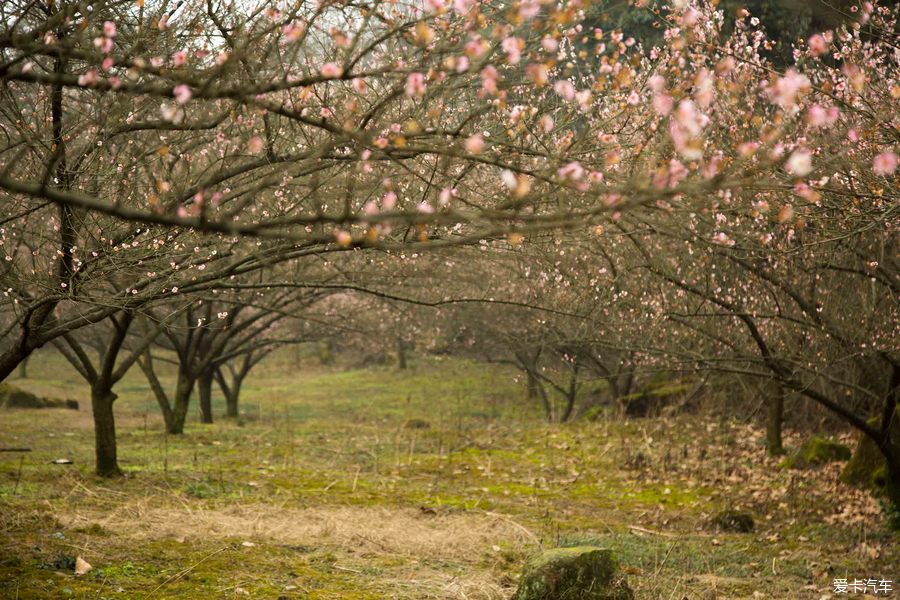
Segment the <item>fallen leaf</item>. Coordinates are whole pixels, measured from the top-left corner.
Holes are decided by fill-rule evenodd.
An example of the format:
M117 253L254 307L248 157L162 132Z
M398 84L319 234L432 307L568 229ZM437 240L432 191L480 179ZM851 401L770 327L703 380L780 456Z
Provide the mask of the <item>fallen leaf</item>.
M78 576L84 575L91 571L94 568L89 563L79 556L75 560L75 575Z

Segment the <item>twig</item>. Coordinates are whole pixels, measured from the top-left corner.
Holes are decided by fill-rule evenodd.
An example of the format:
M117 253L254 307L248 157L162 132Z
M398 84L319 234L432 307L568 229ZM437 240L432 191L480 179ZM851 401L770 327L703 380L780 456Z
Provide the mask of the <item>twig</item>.
M333 565L333 568L340 570L354 573L359 574L363 574L363 572L358 570L340 566L337 565Z
M674 534L647 529L639 526L630 525L629 528L630 529L637 532L660 536L670 538L674 538L678 537Z
M658 576L665 564L672 551L677 544L679 540L675 540L669 547L663 559L656 569L653 576L654 580Z
M164 581L143 597L148 598L154 597L154 593L166 585L183 577L205 561L222 552L230 546L224 546L203 558L193 565L175 574Z
M13 495L16 495L20 483L25 455L20 456L20 460L13 492Z

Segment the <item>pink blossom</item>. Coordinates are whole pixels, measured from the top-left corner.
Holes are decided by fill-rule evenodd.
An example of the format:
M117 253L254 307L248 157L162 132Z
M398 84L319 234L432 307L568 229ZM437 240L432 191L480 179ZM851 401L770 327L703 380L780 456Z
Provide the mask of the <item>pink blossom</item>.
M720 151L714 155L707 163L704 167L702 173L704 178L710 179L718 175L721 170L724 157Z
M320 72L321 76L325 78L332 79L340 77L342 75L343 71L341 67L335 63L331 62L328 62L321 67Z
M501 181L509 190L513 190L517 187L518 183L517 179L514 173L508 169L504 169L501 173Z
M808 39L808 45L810 53L814 56L819 56L826 53L828 48L828 43L824 36L820 34L815 34Z
M549 133L553 131L554 125L554 120L548 115L542 115L539 121L540 129L545 133Z
M667 116L672 110L674 101L670 95L663 93L654 93L652 101L653 107L656 113L661 116Z
M662 92L665 88L665 78L658 74L655 74L648 79L648 86L652 91L657 92Z
M462 15L466 14L470 8L471 0L453 0L453 7L456 12Z
M360 94L365 93L368 87L366 81L363 79L358 77L353 79L351 83L354 90L355 91Z
M303 35L305 31L305 27L301 24L292 23L282 26L282 33L287 40L291 42L299 40Z
M713 235L712 240L715 243L719 245L732 246L736 243L734 240L730 239L728 235L722 232L718 232Z
M115 65L114 60L110 57L105 57L101 64L101 69L108 72Z
M542 48L547 52L553 53L557 51L558 47L558 41L551 37L547 36L542 39L541 44Z
M97 37L94 41L95 46L104 54L108 54L112 51L114 44L112 38L102 37Z
M339 246L345 247L349 247L352 243L352 236L349 232L342 230L336 230L334 233L335 240Z
M537 87L542 87L547 84L549 72L546 66L540 63L532 63L527 66L525 71L527 76L532 80Z
M669 125L669 132L675 148L683 157L689 160L697 160L703 157L703 142L701 138L702 129L710 122L708 117L696 109L696 105L690 100L686 99L680 102L674 116Z
M418 204L416 208L417 212L425 214L429 214L434 213L434 208L428 203L423 201Z
M507 62L514 65L519 63L521 58L521 51L524 46L524 41L516 37L505 37L501 43L501 47L507 55Z
M386 210L391 211L395 206L397 201L397 197L396 193L392 191L387 191L384 195L382 199L382 207Z
M78 77L78 85L80 86L87 87L95 85L98 81L98 72L94 69L90 69Z
M809 150L801 148L794 151L789 157L785 163L785 170L790 174L802 177L808 174L812 171L812 155Z
M495 67L488 65L481 71L482 86L485 93L492 95L496 95L498 91L497 82L499 75Z
M560 80L554 83L554 91L566 101L571 101L574 99L576 91L574 86L569 80Z
M425 91L425 83L424 74L417 72L409 74L407 78L406 87L405 91L407 96L414 97L420 97L424 95Z
M464 47L465 52L470 58L479 59L487 52L490 46L487 41L476 34Z
M557 172L559 179L576 181L581 179L584 175L584 170L580 163L573 161L562 167Z
M178 104L185 105L192 97L192 90L188 85L184 84L179 84L173 88L173 96Z
M786 71L785 75L777 80L775 84L768 89L768 94L772 102L783 108L793 108L796 104L796 97L802 91L808 89L810 84L809 80L795 69L791 68Z
M889 176L894 173L898 166L898 156L893 152L889 151L881 153L874 157L873 162L873 171L876 175L883 176Z
M713 85L714 81L711 72L707 69L701 69L696 76L694 83L695 86L694 97L697 103L701 108L705 108L709 106L714 98L714 89Z
M250 153L255 154L259 153L263 149L264 143L262 139L258 136L253 136L248 140L247 147Z
M590 108L590 104L592 99L592 95L590 89L586 89L580 91L575 94L575 98L581 110L586 111Z
M671 159L668 168L669 181L669 185L673 187L675 186L687 177L688 171L686 167L681 162L676 159Z
M480 154L484 150L485 144L484 140L481 134L475 134L466 139L465 144L465 150L471 154Z
M687 27L691 27L695 26L698 22L700 17L700 13L693 7L688 7L685 11L682 16L682 24Z
M111 21L105 21L103 25L103 33L106 37L111 38L116 37L117 33L117 28L115 23Z
M187 57L187 53L183 51L177 51L173 56L173 62L174 66L178 67L182 66L186 63Z

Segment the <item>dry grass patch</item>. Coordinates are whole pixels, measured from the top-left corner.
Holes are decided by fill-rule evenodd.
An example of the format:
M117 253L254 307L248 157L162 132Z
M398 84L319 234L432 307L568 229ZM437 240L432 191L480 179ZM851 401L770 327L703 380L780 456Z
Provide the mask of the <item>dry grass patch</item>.
M496 547L538 548L533 534L507 517L488 513L456 513L434 514L413 508L353 507L280 508L270 504L241 505L215 509L153 508L141 502L122 506L105 515L91 511L59 516L60 521L72 529L97 523L121 538L128 538L136 542L161 539L241 539L260 544L275 544L305 546L330 546L355 552L410 557L421 560L461 563L481 562L497 553Z

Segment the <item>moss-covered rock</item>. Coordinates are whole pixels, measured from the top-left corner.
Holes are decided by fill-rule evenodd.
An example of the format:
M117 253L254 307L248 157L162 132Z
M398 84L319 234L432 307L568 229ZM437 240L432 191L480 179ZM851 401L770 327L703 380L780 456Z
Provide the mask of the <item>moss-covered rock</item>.
M754 529L754 519L750 513L736 510L724 510L717 513L712 517L711 522L715 529L725 532L736 533L751 533Z
M520 580L518 588L512 600L632 600L634 596L618 569L618 565L612 550L590 546L580 546L568 548L560 548L546 551L530 559Z
M8 408L46 408L46 401L36 395L9 384L0 383L0 406L4 406Z
M845 445L832 439L814 436L784 461L787 468L804 469L823 464L832 462L849 460L852 454L849 448Z
M50 408L66 408L78 411L79 407L78 401L69 399L64 400L45 398L40 397L10 384L0 383L0 407L13 408L39 409Z

